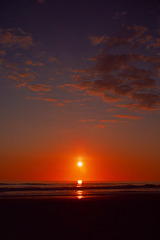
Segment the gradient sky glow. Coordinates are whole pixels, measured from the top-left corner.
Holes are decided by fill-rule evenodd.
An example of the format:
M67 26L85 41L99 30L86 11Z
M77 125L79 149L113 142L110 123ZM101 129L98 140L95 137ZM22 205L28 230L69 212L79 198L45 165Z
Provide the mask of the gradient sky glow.
M52 181L77 180L79 176L79 170L76 163L80 157L84 160L81 170L81 176L83 180L94 181L133 181L160 181L160 5L158 0L133 1L117 0L108 1L104 0L94 1L35 0L13 1L6 0L1 3L0 12L0 93L1 99L0 103L1 115L0 121L1 125L0 136L0 180Z

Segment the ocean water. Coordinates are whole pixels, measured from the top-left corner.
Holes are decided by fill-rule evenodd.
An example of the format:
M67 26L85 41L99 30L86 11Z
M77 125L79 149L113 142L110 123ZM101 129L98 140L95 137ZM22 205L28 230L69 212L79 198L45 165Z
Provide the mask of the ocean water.
M160 192L160 182L84 182L79 184L76 182L0 182L0 198L46 198L67 197L78 198L78 199L90 197L99 197L117 194L130 193L155 193Z

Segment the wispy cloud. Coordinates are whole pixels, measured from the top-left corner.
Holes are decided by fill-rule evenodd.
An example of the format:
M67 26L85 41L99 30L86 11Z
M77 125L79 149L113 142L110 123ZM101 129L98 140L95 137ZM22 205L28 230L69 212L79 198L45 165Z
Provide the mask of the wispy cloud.
M6 64L5 62L5 67L7 68L16 70L17 68L16 64L7 62ZM13 71L13 73L14 73L14 72Z
M105 126L101 124L95 126L98 128L104 128Z
M57 99L47 98L43 98L44 101L53 102L57 102L58 100Z
M102 43L105 38L105 36L98 36L100 37L96 36L91 36L89 37L91 42L93 46L100 45L98 44Z
M143 117L134 116L126 115L115 115L115 117L120 118L134 119L135 120L142 119Z
M59 101L57 105L60 106L65 106L65 104L60 102Z
M32 60L28 60L24 62L28 65L34 66L38 66L40 67L44 66L44 63L40 62L33 62Z
M115 110L115 108L109 108L109 109L105 111L107 112L111 112Z
M11 47L15 46L23 48L27 48L33 45L33 40L31 36L20 29L17 29L14 28L10 29L0 29L0 45L2 45L4 47Z
M54 62L59 64L60 62L56 57L52 56L50 56L49 59L50 62Z
M109 120L101 120L101 123L117 123L118 121L113 119L111 120L107 119Z
M42 84L32 84L28 86L29 89L36 92L46 92L51 91L52 87L50 85Z
M80 122L86 122L86 120L84 119L79 119Z
M13 80L17 82L17 85L18 87L27 86L25 85L31 82L35 79L35 75L32 73L23 71L19 72L17 71L13 71L9 76L8 74L8 78Z
M0 56L2 56L6 55L6 51L4 50L0 50Z

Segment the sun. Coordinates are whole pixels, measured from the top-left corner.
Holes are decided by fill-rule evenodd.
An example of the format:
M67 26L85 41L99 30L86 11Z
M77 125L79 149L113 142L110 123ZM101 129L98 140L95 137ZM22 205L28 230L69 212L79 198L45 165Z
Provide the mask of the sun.
M79 180L77 181L78 185L82 185L82 180Z
M77 163L78 167L82 167L83 164L82 161L80 161Z

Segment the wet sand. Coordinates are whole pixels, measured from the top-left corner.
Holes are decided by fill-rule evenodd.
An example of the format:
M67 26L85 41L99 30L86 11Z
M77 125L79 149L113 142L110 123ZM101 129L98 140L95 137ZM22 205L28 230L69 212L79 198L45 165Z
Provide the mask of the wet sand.
M0 239L5 240L28 240L32 239L37 240L46 239L44 240L55 239L57 240L62 239L85 239L89 240L96 239L147 239L160 239L160 194L124 194L111 196L100 198L86 198L82 199L68 198L42 199L0 199Z

